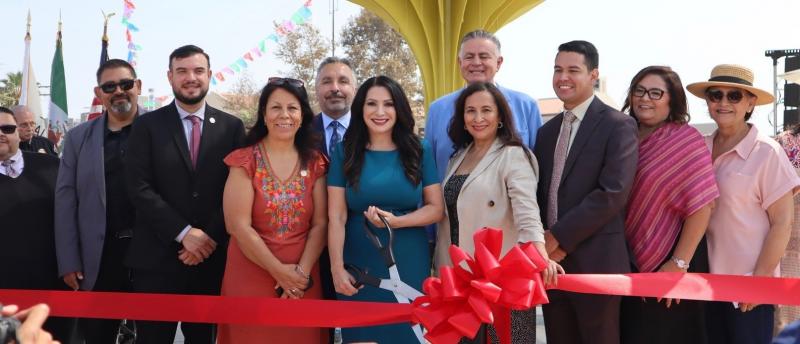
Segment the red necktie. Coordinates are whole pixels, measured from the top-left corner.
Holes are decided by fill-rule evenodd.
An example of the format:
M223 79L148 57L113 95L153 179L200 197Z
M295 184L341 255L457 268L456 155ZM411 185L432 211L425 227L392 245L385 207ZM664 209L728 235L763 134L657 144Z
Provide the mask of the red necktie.
M190 148L190 152L192 163L192 167L196 168L197 161L198 157L201 134L201 119L197 116L191 115L186 117L192 122L192 126Z

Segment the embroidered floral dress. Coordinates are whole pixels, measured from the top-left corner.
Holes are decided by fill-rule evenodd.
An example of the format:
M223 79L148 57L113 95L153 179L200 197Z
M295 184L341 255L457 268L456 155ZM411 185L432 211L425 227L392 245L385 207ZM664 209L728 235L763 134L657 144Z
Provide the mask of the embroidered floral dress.
M314 184L317 178L326 176L327 161L321 154L316 154L306 168L295 167L291 176L286 180L281 180L273 173L268 157L263 156L257 145L234 150L224 160L229 167L243 167L252 179L252 186L255 192L252 208L252 225L271 252L283 263L297 263L304 250L314 210L312 194ZM226 267L222 285L222 296L242 296L277 297L275 290L276 281L270 274L247 258L240 249L236 240L232 238L228 246ZM327 329L298 327L292 328L232 325L221 324L219 328L218 343L326 343ZM310 273L315 282L312 288L305 292L304 299L321 299L318 266L314 266Z

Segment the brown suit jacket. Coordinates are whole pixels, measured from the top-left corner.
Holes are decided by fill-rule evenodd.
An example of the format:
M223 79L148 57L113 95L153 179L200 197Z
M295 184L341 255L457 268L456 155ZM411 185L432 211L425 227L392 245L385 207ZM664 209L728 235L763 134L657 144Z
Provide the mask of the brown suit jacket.
M568 255L561 263L567 273L626 273L630 271L629 257L624 234L624 211L635 175L638 159L638 131L635 119L608 106L596 97L588 108L569 151L558 192L558 220L550 230ZM537 194L539 204L547 204L553 167L554 153L564 114L559 114L540 128L534 152L539 160L541 175ZM547 219L547 206L541 206L541 219Z

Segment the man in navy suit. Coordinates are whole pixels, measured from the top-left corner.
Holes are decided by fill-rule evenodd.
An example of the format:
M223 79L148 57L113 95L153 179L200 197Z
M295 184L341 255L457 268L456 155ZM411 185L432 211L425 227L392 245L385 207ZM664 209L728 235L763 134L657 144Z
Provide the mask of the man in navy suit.
M624 210L636 171L638 159L638 133L636 121L631 117L611 108L594 95L593 85L598 78L599 55L594 45L585 41L572 41L559 46L554 65L553 87L556 94L564 103L564 111L540 128L535 147L535 155L539 161L540 175L537 192L542 218L545 223L545 239L549 257L559 262L568 273L630 273L630 262L624 235ZM551 301L543 309L548 344L578 344L582 343L615 344L620 342L619 319L621 298L617 296L582 294L552 290L547 293Z
M350 107L352 103L356 87L352 63L349 59L331 56L323 60L318 67L315 84L315 90L317 101L322 112L313 118L313 130L321 137L319 151L328 158L333 147L342 140L350 122ZM336 299L335 291L330 270L330 257L326 246L319 259L321 285L324 299L332 300ZM331 342L333 342L333 334L331 333Z
M175 102L139 117L134 124L129 140L127 158L127 186L136 214L133 238L125 263L133 269L133 287L135 292L219 295L225 265L228 236L225 228L222 207L222 197L229 170L222 159L242 144L244 133L243 123L238 118L207 105L205 101L211 75L209 56L201 49L191 44L177 49L170 55L167 75L175 96ZM137 325L137 342L159 344L173 343L177 322L139 321ZM213 344L215 340L215 328L212 324L182 323L181 329L189 344Z
M315 92L321 111L313 120L313 128L323 139L319 148L322 153L327 157L335 144L341 141L349 125L350 119L350 108L355 92L355 81L352 63L348 58L328 57L321 62L317 70L315 85Z
M102 102L106 110L99 118L82 124L67 132L56 187L55 210L55 235L59 274L71 289L117 292L131 291L131 284L128 270L122 263L133 233L134 213L125 184L126 167L123 160L127 150L127 143L133 123L139 113L137 100L141 92L141 85L132 66L123 60L113 59L102 64L97 72L98 85L94 90L95 94ZM87 343L114 343L120 320L98 319L81 319L80 323Z

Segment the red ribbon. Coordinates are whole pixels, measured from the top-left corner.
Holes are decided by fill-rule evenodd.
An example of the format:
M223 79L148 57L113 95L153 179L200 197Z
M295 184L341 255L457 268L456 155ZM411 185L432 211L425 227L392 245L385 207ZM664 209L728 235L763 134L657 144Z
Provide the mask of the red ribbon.
M297 327L344 327L367 326L407 322L411 321L411 305L406 304L367 302L350 302L319 300L294 300L273 298L191 295L94 292L22 290L0 289L0 301L4 304L15 304L24 309L38 303L49 304L52 316L92 318L128 319L177 322L220 323Z
M514 247L501 260L502 234L499 230L485 229L475 234L475 259L456 247L449 248L454 267L441 269L440 278L428 278L424 284L425 296L416 299L413 305L389 303L312 300L297 300L251 297L56 291L41 291L0 289L0 302L28 307L37 303L48 303L54 316L72 317L243 324L272 326L323 327L352 327L414 322L421 323L428 329L427 339L434 343L455 343L462 337L474 337L481 323L494 323L502 340L509 340L508 309L526 309L548 301L539 275L546 263L531 244ZM558 276L558 285L552 288L571 292L614 295L656 297L716 301L733 301L762 304L800 305L800 279L685 273L642 273L638 274L570 274Z
M540 274L547 264L531 243L515 246L500 260L502 245L502 231L494 228L484 228L474 233L475 251L474 259L454 244L448 249L454 267L441 267L439 278L431 277L425 280L423 288L426 295L418 298L413 303L414 321L422 324L428 331L425 337L432 343L454 343L463 337L474 338L482 323L495 324L499 338L502 343L510 343L510 309L525 310L548 301ZM462 263L466 263L467 270Z

